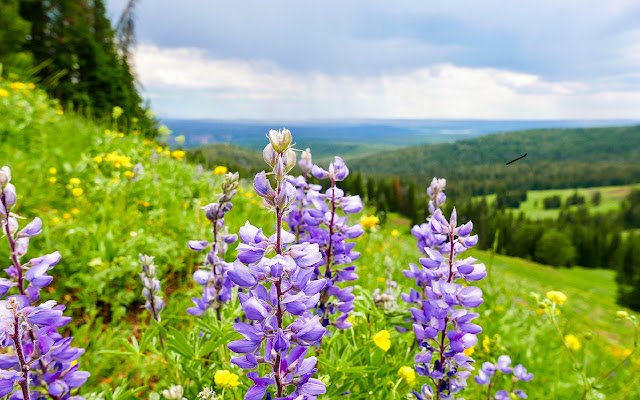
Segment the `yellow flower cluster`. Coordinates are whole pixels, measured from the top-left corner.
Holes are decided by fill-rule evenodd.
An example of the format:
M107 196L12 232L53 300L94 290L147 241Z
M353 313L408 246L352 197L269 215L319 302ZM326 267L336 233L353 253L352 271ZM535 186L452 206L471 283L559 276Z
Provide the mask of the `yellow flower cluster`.
M7 90L0 88L0 97L7 97L9 96L9 92Z
M219 175L223 175L227 173L228 172L228 168L225 166L216 166L213 171L214 174Z
M630 349L623 349L618 346L613 346L609 348L610 353L616 357L627 357L634 352Z
M227 370L218 370L214 375L214 380L217 387L221 387L227 389L232 389L240 385L239 376Z
M572 334L569 334L564 337L565 341L571 350L576 351L580 350L582 346L579 340L576 336Z
M181 150L176 150L172 152L171 151L171 156L177 159L182 159L186 155L185 151Z
M546 293L547 298L554 303L561 305L567 300L567 296L563 293L558 291L550 291Z
M373 336L373 340L376 346L380 348L385 351L389 350L391 345L390 338L390 333L386 330L382 330L377 333Z
M123 167L127 168L132 166L130 157L124 155L118 154L118 153L114 151L114 152L108 154L102 159L106 162L109 162L113 164L115 168L118 168Z
M412 383L415 379L415 370L410 367L404 366L400 368L398 372L398 376L403 379L408 383Z
M373 215L369 216L365 215L363 215L360 219L359 221L363 227L364 228L369 228L371 229L377 227L380 221L378 217Z

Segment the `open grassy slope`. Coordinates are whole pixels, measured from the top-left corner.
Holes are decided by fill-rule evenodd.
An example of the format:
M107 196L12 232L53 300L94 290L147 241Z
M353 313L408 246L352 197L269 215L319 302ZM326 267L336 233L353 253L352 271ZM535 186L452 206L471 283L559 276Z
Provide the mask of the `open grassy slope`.
M238 400L251 382L242 371L230 364L225 342L239 337L230 328L240 309L236 298L225 308L220 322L213 313L200 319L184 312L201 288L190 278L201 257L186 248L187 240L208 238L209 227L199 207L216 199L221 177L206 171L201 174L178 153L169 152L164 145L144 139L141 135L121 135L110 126L99 125L68 113L63 115L38 92L12 92L8 98L0 98L0 162L10 166L19 196L17 212L29 218L40 216L44 224L44 234L32 240L28 256L33 257L59 250L63 260L49 272L55 279L42 300L54 299L68 307L66 314L75 317L68 328L78 346L86 347L80 366L93 374L80 392L91 400L159 399L161 391L173 384L184 385L186 399L195 399L204 386L214 386L213 373L224 368L240 375L241 386L219 397ZM530 399L578 400L581 395L579 380L547 317L539 315L529 293L560 289L569 296L559 317L562 332L576 335L583 346L577 353L595 377L621 360L623 351L631 348L630 328L615 319L615 285L611 271L572 269L555 269L522 260L474 250L471 254L487 264L490 276L479 284L485 294L485 302L479 309L479 322L484 329L473 355L477 362L494 361L498 355L511 354L515 364L522 363L536 376L533 382L522 385ZM388 225L359 238L356 249L363 254L355 264L359 275L353 329L335 334L319 349L309 350L319 357L319 374L329 384L326 399L401 399L426 381L420 378L411 384L397 379L398 368L413 365L412 333L399 333L393 328L408 317L407 306L398 300L398 309L386 312L373 306L370 295L376 288L384 289L388 274L399 284L393 295L408 291L412 284L401 271L421 257L404 219L393 214ZM137 259L139 253L155 255L167 305L162 317L166 341L177 350L164 357L142 305ZM251 191L251 176L246 176L225 223L234 232L248 220L272 234L273 218L260 205ZM605 379L600 391L612 399L640 399L638 358L634 356L614 377ZM391 348L386 353L373 344L372 336L383 328L391 332ZM486 391L470 381L466 399L478 399ZM212 333L208 350L190 350L206 341L197 337L202 331ZM7 244L0 241L0 258L7 260ZM191 371L197 378L185 379L184 371ZM594 333L591 341L586 340L587 331ZM80 195L74 195L74 188L84 189ZM227 260L233 260L235 252L231 250ZM16 105L18 101L24 101L29 107ZM339 396L350 389L350 397ZM133 174L135 164L143 166Z
M527 191L527 200L521 203L519 207L515 210L524 212L527 217L531 219L556 219L561 209L544 209L543 204L543 200L548 197L555 196L561 196L563 206L567 198L577 192L581 196L585 197L586 204L588 204L590 212L595 213L605 213L618 210L622 201L624 200L631 190L640 189L640 184L631 184L633 185L606 186L586 188L568 189L536 190ZM596 192L600 192L601 196L601 202L597 205L591 204L591 196ZM494 201L497 195L493 194L485 196L488 202ZM572 205L569 209L577 209L579 205Z

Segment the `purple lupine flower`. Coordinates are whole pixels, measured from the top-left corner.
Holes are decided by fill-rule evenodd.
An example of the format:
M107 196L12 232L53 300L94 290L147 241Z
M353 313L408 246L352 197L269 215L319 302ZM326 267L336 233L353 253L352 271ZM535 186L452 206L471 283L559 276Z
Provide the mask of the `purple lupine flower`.
M426 223L412 230L426 256L419 260L421 267L413 264L404 272L405 276L416 280L419 291L414 290L402 296L403 300L417 306L410 309L413 322L413 330L422 352L415 356L416 370L419 375L430 377L435 384L435 399L448 398L464 389L467 385L466 381L473 369L473 359L464 355L464 351L477 343L477 335L483 329L470 321L480 316L476 313L470 313L467 309L477 307L483 303L482 292L478 287L464 286L456 281L473 281L481 279L487 274L484 264L477 264L475 259L456 260L456 256L477 244L477 236L470 236L473 226L470 222L457 226L457 215L455 207L448 221L439 208L447 198L443 192L446 180L434 178L428 190L430 215ZM486 380L488 372L484 371L477 379ZM500 367L509 368L507 360L503 359Z
M224 220L225 214L232 209L231 200L237 192L239 176L237 172L226 174L222 184L222 193L219 197L217 202L202 207L206 217L212 223L213 242L189 240L188 245L193 251L201 251L211 247L210 251L206 254L203 267L194 272L193 277L196 282L203 287L203 293L201 297L191 298L195 306L186 310L189 314L198 316L204 314L209 307L215 308L219 320L221 316L221 304L230 301L233 282L227 277L232 265L225 261L224 257L228 249L228 245L237 241L237 235L229 233Z
M509 374L513 371L512 384L509 391L505 390L500 390L495 393L494 399L499 400L509 400L515 397L524 399L528 398L527 394L521 390L515 388L518 381L528 382L534 378L533 373L528 373L525 367L519 364L514 368L511 368L511 358L507 355L501 355L498 359L496 364L485 362L482 368L474 378L475 382L482 386L489 385L489 398L491 395L491 387L493 386L495 377L497 372L501 372L505 374Z
M304 358L308 347L319 342L326 332L317 315L313 316L310 312L318 303L321 292L326 284L325 279L313 280L315 265L323 260L317 243L292 244L297 236L282 229L283 216L289 211L289 207L296 199L296 191L285 175L295 164L295 154L291 148L291 133L287 130L269 132L270 142L263 151L263 158L272 168L277 186L273 189L265 171L255 176L254 189L276 216L276 233L267 239L262 230L247 223L240 229L239 236L242 242L238 246L238 258L228 272L229 278L244 291L237 294L245 315L252 323L237 322L233 328L244 338L230 342L227 348L242 355L232 358L231 362L244 369L256 369L260 363L268 365L268 372L262 377L257 371L246 374L254 383L245 394L245 400L262 400L266 394L269 398L285 399L314 400L318 395L326 392L324 383L311 377L317 372L315 357ZM287 314L291 315L290 323L286 326L285 319Z
M0 168L0 227L9 242L11 265L5 269L9 279L0 278L0 297L7 295L13 288L17 288L17 294L10 295L4 300L0 300L0 347L14 347L14 354L3 356L0 362L0 398L13 392L10 399L20 399L43 398L45 392L52 400L67 399L84 399L79 396L70 396L73 390L83 385L89 376L88 372L78 370L78 358L84 353L84 349L71 347L72 337L64 337L56 331L70 322L72 318L63 316L64 306L51 301L36 305L40 298L40 290L50 284L53 278L47 273L62 259L58 251L21 263L21 258L28 252L30 239L39 236L42 231L42 221L37 216L19 232L18 216L12 211L17 201L16 188L10 183L11 171L7 166ZM16 381L21 389L14 391Z
M314 266L316 277L323 277L328 282L322 293L315 312L320 316L323 326L332 325L341 330L352 326L347 320L348 313L354 309L353 302L355 297L352 293L352 286L342 289L336 285L341 282L352 281L358 278L354 266L337 267L350 264L361 255L354 250L355 244L346 240L359 238L364 232L360 224L351 226L347 225L347 216L339 216L338 210L342 210L345 214L359 213L363 208L360 196L345 196L344 191L338 188L336 183L347 178L349 171L343 160L336 156L327 171L316 165L311 164L310 152L302 155L308 159L304 176L290 181L298 187L297 200L294 207L296 214L290 216L288 222L300 243L311 243L319 246L323 258ZM330 179L330 187L322 194L318 185L307 185L309 171L318 179ZM319 270L324 264L324 271Z
M161 284L157 277L157 268L154 264L154 257L145 255L139 254L139 262L143 272L139 275L144 287L142 294L146 301L145 303L145 307L151 315L157 322L161 322L161 313L165 306L163 299L159 295L161 288Z

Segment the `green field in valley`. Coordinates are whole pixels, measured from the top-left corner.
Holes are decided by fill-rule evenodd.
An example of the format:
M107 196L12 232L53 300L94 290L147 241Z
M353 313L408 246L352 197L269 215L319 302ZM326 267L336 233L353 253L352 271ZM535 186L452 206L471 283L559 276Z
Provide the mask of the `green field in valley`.
M591 213L605 213L618 210L622 201L624 200L631 190L640 189L640 182L639 184L615 186L610 186L570 189L533 190L527 191L527 199L515 210L523 212L528 218L537 220L546 219L554 219L558 217L561 209L544 209L543 202L544 199L552 196L560 196L563 205L569 197L576 193L581 196L585 196L585 202L588 206ZM596 205L592 204L592 197L595 192L599 192L601 196L600 204ZM495 201L496 195L492 194L485 196L478 196L478 198L485 197L489 203ZM568 207L569 210L576 210L580 205L573 205Z

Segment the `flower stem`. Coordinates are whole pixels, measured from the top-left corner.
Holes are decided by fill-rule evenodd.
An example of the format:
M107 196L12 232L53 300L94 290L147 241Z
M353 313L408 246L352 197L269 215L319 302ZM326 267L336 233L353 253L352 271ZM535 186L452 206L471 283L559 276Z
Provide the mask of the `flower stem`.
M17 309L14 309L14 328L13 339L16 351L21 369L22 376L25 379L19 382L23 395L23 399L30 399L29 388L28 382L29 378L28 374L29 368L27 364L22 346L21 337L19 330L19 321L17 313Z

